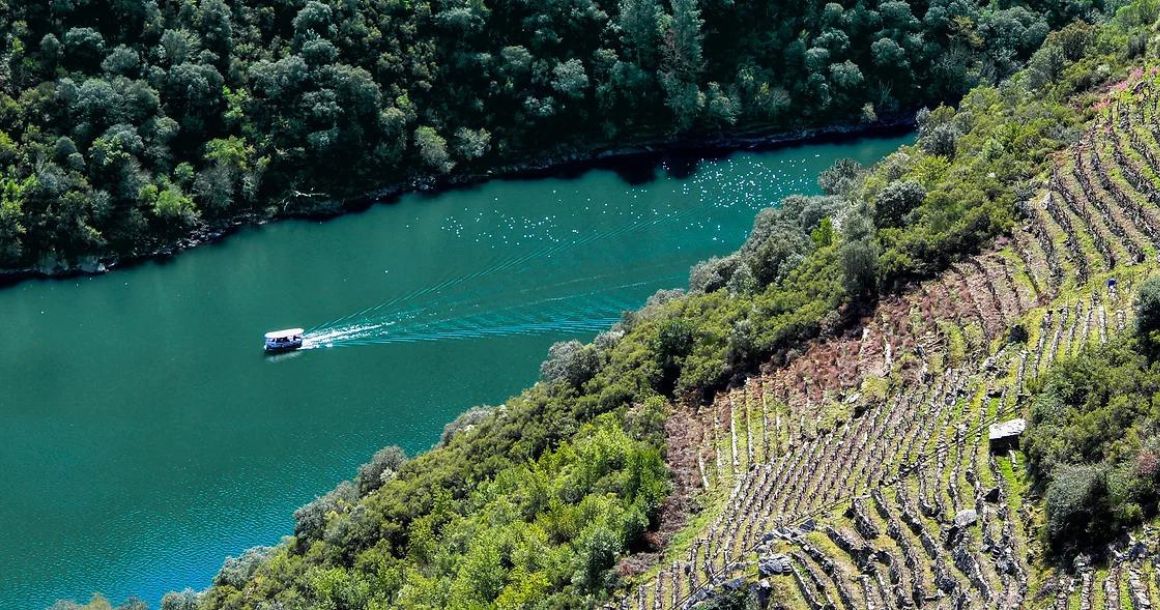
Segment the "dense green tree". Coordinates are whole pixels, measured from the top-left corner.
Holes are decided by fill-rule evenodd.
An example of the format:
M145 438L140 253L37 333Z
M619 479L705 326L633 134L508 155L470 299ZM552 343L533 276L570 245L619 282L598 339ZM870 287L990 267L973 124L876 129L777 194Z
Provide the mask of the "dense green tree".
M582 97L589 84L589 80L582 62L576 59L572 59L557 64L553 69L552 87L558 92L569 97Z
M664 59L662 67L662 80L667 96L666 103L673 112L679 127L689 128L705 104L704 94L700 90L699 79L704 68L702 20L698 0L673 0L673 13L664 41Z
M713 257L695 265L690 272L689 286L691 291L702 292L714 292L725 287L739 263L738 257L733 256Z
M435 129L429 126L421 126L415 130L415 143L424 162L434 169L442 173L449 172L454 165L447 150L447 142Z
M90 27L75 27L66 31L63 38L66 54L66 58L70 65L85 70L92 70L104 59L106 46L105 40L101 33Z
M1111 529L1110 507L1108 502L1107 475L1100 467L1092 465L1064 464L1055 470L1045 495L1046 530L1049 538L1069 546L1077 542L1101 537Z
M818 178L818 184L822 191L829 195L838 195L846 193L856 185L858 179L865 171L861 164L851 159L841 158L821 173Z
M180 592L170 592L165 594L161 599L160 610L197 610L200 596L196 592L191 589L186 589Z
M654 68L657 59L660 42L663 12L657 0L620 0L618 7L619 16L617 22L622 32L622 41L630 56L638 66L644 69Z
M1151 276L1142 282L1137 293L1134 304L1136 319L1135 325L1136 333L1140 340L1150 345L1160 345L1160 276Z
M903 223L905 216L921 204L926 195L926 190L917 181L897 181L889 183L876 198L874 205L874 223L879 227L886 227L897 226Z
M42 266L43 261L75 266L77 256L118 257L160 250L201 225L319 208L317 204L359 196L386 183L424 183L426 178L457 171L475 175L555 152L572 154L662 137L716 134L733 129L783 131L841 121L872 121L925 105L954 100L971 86L1012 73L1052 27L1097 17L1103 3L1084 0L1010 6L958 0L931 0L924 9L906 2L803 4L639 0L509 3L464 0L450 3L316 0L294 4L220 0L108 2L61 0L46 4L8 3L1 23L10 43L0 51L0 97L17 105L0 114L0 130L10 140L12 153L0 161L6 175L18 181L42 173L41 153L67 136L76 148L52 160L67 176L67 191L101 205L8 205L0 242L4 268ZM1036 57L1037 79L1045 84L1064 78L1059 60L1074 61L1095 44L1091 26L1079 22L1051 39ZM141 187L171 179L200 211L178 229ZM251 150L248 169L208 157L206 143L241 138ZM923 141L946 151L964 125L936 127ZM121 124L141 137L139 148L122 126L117 150L105 132ZM1123 9L1125 24L1147 17L1147 10ZM174 180L178 166L189 177Z
M546 381L563 381L575 387L579 387L593 377L598 371L601 363L598 352L593 346L581 344L578 340L554 343L550 348L547 359L541 364L541 377Z
M392 479L402 465L406 463L407 459L405 452L398 446L388 446L376 452L369 462L360 466L355 481L360 495L365 495L377 489Z
M1088 349L1054 369L1034 396L1024 448L1035 485L1042 491L1046 522L1044 534L1053 558L1067 561L1073 552L1097 550L1125 530L1155 515L1160 492L1160 431L1157 426L1160 397L1160 369L1153 359L1150 346L1138 337L1128 337Z
M36 178L31 177L22 181L6 176L0 176L0 264L13 264L20 259L22 253L20 237L27 231L21 223L23 216L23 200L25 191L34 186Z
M147 610L148 606L139 599L131 598L120 605L114 606L104 597L99 594L94 594L88 603L84 604L79 604L72 602L64 601L58 602L51 607L50 610Z
M840 250L840 256L843 282L846 292L855 296L864 296L876 288L877 259L880 253L880 249L875 239L874 226L865 207L853 208L842 221L843 244Z

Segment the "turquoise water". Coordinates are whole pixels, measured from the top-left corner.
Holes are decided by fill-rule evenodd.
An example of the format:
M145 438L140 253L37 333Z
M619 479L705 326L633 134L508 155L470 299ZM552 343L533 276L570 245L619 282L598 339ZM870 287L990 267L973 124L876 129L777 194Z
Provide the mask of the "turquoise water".
M272 544L292 531L292 510L346 478L379 447L396 443L412 453L431 447L448 421L474 404L496 404L533 382L548 345L567 338L588 339L626 309L637 308L656 289L684 286L691 263L733 250L743 241L756 211L793 192L815 192L815 175L841 156L870 163L910 140L908 136L811 145L704 160L674 159L653 167L636 164L561 177L496 181L430 196L416 195L327 222L287 221L256 228L161 263L149 263L96 278L26 282L0 291L0 382L0 609L44 608L59 598L83 599L100 590L116 602L135 594L154 605L166 590L206 587L225 557L255 545ZM265 358L259 347L264 330L307 326L312 349L278 358Z

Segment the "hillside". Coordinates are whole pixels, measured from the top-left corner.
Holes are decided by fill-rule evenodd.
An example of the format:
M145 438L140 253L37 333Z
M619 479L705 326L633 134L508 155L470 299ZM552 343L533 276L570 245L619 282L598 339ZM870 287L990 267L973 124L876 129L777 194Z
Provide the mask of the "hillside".
M1155 420L1151 406L1131 408L1108 397L1127 388L1133 404L1151 405L1160 389L1150 363L1160 339L1160 287L1145 279L1160 270L1160 87L1154 31L1160 8L1148 1L1123 6L1106 25L1073 24L1049 36L1022 71L999 85L975 88L957 106L919 113L919 140L869 169L841 162L819 177L825 196L789 198L758 216L751 237L736 254L694 267L688 292L663 292L590 344L557 344L542 367L543 381L498 408L471 410L449 426L437 448L412 459L385 449L344 484L296 512L294 537L229 560L208 591L171 594L166 610L289 608L862 608L1149 608L1160 602L1159 542L1149 525L1156 516ZM989 446L989 426L1019 417L1030 421L1022 449ZM1093 408L1107 419L1084 420Z
M1155 560L1158 540L1147 534L1141 547L1121 541L1111 529L1096 537L1112 543L1106 564L1088 565L1071 574L1070 556L1054 557L1042 546L1043 515L1030 491L1024 452L988 446L989 425L1029 415L1043 378L1058 364L1116 339L1132 326L1132 300L1145 274L1154 273L1160 239L1160 184L1157 69L1152 68L1116 85L1077 144L1056 156L1044 186L1023 209L1023 221L1006 241L895 297L889 298L842 336L813 342L788 365L754 377L691 418L705 433L693 452L710 492L722 495L715 515L699 527L701 534L670 552L656 576L629 595L630 608L668 608L737 586L756 573L770 577L788 556L788 575L767 579L773 601L792 608L879 608L939 606L965 607L1144 608L1160 602ZM1052 560L1063 559L1067 572L1051 568Z
M807 127L866 124L959 97L975 84L997 81L1015 71L1051 30L1077 19L1097 20L1104 2L1079 0L1002 3L948 1L849 3L805 3L659 0L510 2L376 0L372 2L204 0L189 2L65 0L0 4L0 271L61 272L174 250L236 225L283 215L337 213L345 201L518 168L677 139L720 139L742 133L783 133Z

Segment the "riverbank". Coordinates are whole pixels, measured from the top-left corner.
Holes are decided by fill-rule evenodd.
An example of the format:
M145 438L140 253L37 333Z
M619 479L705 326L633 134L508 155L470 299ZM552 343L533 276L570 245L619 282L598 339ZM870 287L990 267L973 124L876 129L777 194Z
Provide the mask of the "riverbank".
M655 166L668 157L685 157L693 160L741 151L759 151L801 145L844 141L864 137L900 135L914 127L913 113L899 113L872 123L847 123L786 131L773 131L756 128L725 134L714 134L675 138L660 138L628 146L598 147L588 150L559 151L523 161L498 165L488 170L454 173L443 176L423 176L396 182L355 197L340 199L323 198L315 205L285 213L265 214L246 213L219 222L203 224L171 243L140 255L129 257L88 257L75 261L46 261L36 267L19 269L0 269L0 288L31 279L62 279L80 276L100 275L122 268L150 261L169 258L189 249L216 242L243 228L287 218L328 219L363 210L380 203L389 203L406 194L415 192L434 193L472 186L492 179L528 179L577 174L596 169L613 169L630 163L642 167Z

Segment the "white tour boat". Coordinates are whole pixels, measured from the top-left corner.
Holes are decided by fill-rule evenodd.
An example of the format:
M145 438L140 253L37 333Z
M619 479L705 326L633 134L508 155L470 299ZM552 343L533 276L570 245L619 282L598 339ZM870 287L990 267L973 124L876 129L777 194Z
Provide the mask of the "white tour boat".
M304 339L303 337L304 329L300 328L289 329L267 332L264 336L264 348L266 352L282 352L296 350L302 347Z

